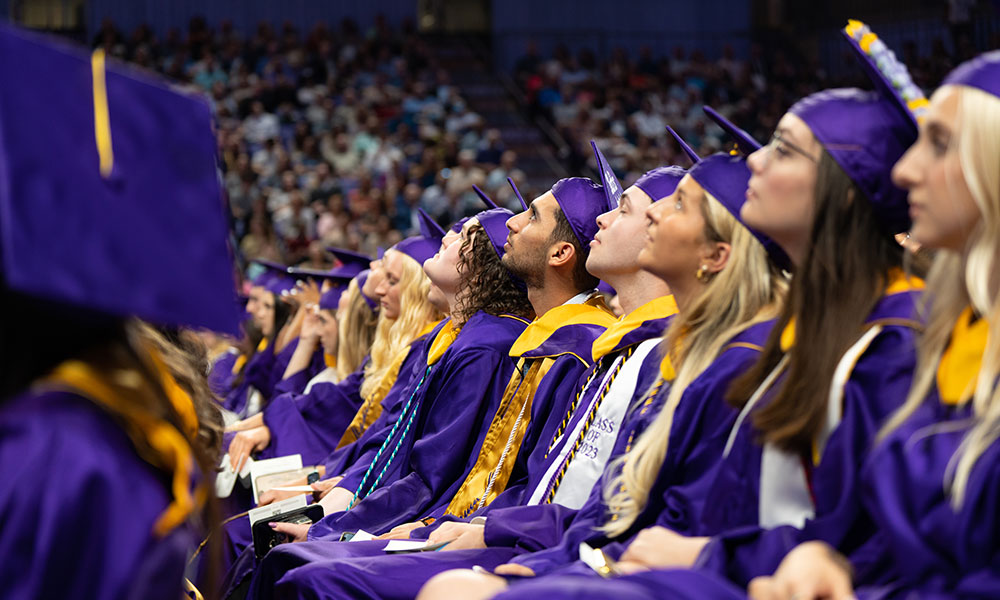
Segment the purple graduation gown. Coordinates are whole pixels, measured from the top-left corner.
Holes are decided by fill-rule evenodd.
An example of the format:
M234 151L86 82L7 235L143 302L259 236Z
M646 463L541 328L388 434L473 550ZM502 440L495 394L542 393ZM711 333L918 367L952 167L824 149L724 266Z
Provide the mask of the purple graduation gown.
M0 574L4 598L19 599L50 598L143 598L173 600L181 597L186 557L197 541L185 526L160 539L153 534L153 526L170 501L163 474L140 458L124 431L96 404L78 395L60 391L27 392L0 402L0 492Z
M491 411L481 415L474 426L479 438L460 457L463 470L455 473L447 488L430 502L422 501L415 506L409 497L414 493L410 487L394 486L395 490L381 489L346 514L351 520L349 525L340 521L342 514L330 515L310 529L308 542L304 544L286 544L271 551L256 570L251 594L270 595L270 582L278 579L285 570L316 560L323 556L341 557L344 552L366 554L381 550L381 546L365 549L361 543L341 544L335 542L342 532L362 528L373 533L386 531L395 525L428 516L442 517L453 496L476 461L483 441L513 369L512 361L506 376L489 383L496 388ZM573 384L590 365L583 357L589 357L592 342L605 330L605 326L584 323L553 328L541 344L526 351L522 356L534 359L553 358L553 363L540 382L532 399L531 414L540 424L553 412L565 413ZM540 427L529 425L518 451L521 457L514 467L510 481L515 481L525 456L530 454L543 434ZM373 519L384 519L380 530L349 515L378 497L380 511L384 505L390 508L383 515L374 514ZM430 459L437 452L429 444L425 451Z
M382 414L356 441L332 452L316 463L326 465L326 478L342 474L347 468L370 452L369 459L380 446L401 408L400 396L408 390L415 367L425 364L429 344L446 321L442 321L431 333L420 336L410 343L407 355L401 365L396 381L382 400ZM250 574L255 566L250 526L249 519L245 516L225 524L222 529L224 535L222 563L226 574L222 586L223 591L237 584ZM249 489L237 485L231 497L224 502L227 514L235 515L252 507L252 499ZM355 382L348 380L332 385L333 389L324 392L337 394L342 390L341 386L354 386ZM226 445L231 439L231 434L227 434ZM358 383L356 393L360 394L360 383Z
M247 362L243 370L243 380L230 389L223 401L223 407L238 414L242 414L245 410L251 388L257 390L261 395L265 403L273 397L298 344L298 337L277 353L274 352L273 339L264 350L256 352ZM307 368L297 374L293 382L303 381L302 385L325 368L321 348L317 348Z
M553 504L499 507L481 512L488 515L484 533L488 549L405 555L386 555L380 550L386 542L340 543L336 557L327 552L325 561L315 555L308 564L297 563L274 550L264 561L281 561L289 572L279 578L269 577L258 582L254 592L273 585L276 597L345 597L412 598L430 577L445 570L479 565L491 569L512 559L519 562L533 557L538 560L530 565L547 564L554 568L576 561L578 541L589 539L597 546L595 527L602 524L607 514L602 499L603 482L598 482L580 512ZM692 399L710 393L715 395L714 405L728 413L720 430L726 430L734 415L724 404L723 395L729 381L756 358L757 351L745 346L731 346L722 354L716 364L731 363L728 369L715 369L711 375L708 370L689 387ZM642 411L639 405L644 403L646 390L659 374L660 355L654 352L647 356L631 407L616 442L612 457L622 455L629 439L639 435L655 417L669 387L662 388L648 411ZM687 413L680 410L675 418L675 431L686 431L690 444L698 439L690 430L697 420L719 420L712 408L713 402L682 401L681 405L689 409ZM758 345L764 341L773 322L752 327L732 341ZM657 488L668 484L671 478L660 476ZM711 461L695 458L691 461L705 463L699 468L708 468ZM713 428L702 426L700 430L710 435ZM718 442L715 454L720 453L722 442ZM525 555L551 546L549 550ZM683 415L699 415L695 420ZM419 529L412 537L421 537ZM693 457L699 453L687 451Z

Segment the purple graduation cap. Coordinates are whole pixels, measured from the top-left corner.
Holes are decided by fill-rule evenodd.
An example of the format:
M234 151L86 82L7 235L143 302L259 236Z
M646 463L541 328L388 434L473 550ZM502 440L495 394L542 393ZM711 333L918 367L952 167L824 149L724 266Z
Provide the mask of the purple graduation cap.
M528 205L522 196L514 182L512 178L507 177L507 181L509 185L512 189L522 208L522 210L528 210Z
M399 251L409 256L421 265L426 260L434 256L440 248L442 238L445 234L444 229L430 218L422 209L418 209L421 234L407 238L394 245L392 249Z
M475 184L473 184L473 190L478 196L486 205L488 210L495 209L500 208L493 200L489 198L487 194Z
M264 287L270 292L274 294L277 300L293 291L297 282L295 278L290 275L287 270L282 273L273 273Z
M551 190L558 204L570 225L573 232L585 252L589 250L589 243L598 230L596 220L598 216L613 209L605 193L603 186L595 183L588 178L580 177L559 179L553 186Z
M106 65L103 50L90 55L83 48L0 24L0 125L0 272L7 287L29 295L117 316L134 315L158 324L199 327L238 334L240 314L236 298L222 193L216 167L216 147L211 110L205 99L173 90L163 80L118 64Z
M424 209L418 207L418 218L420 225L420 232L430 237L436 236L442 239L446 233L443 227L436 222Z
M961 64L947 75L942 85L962 85L978 89L1000 98L1000 50L995 50L980 55Z
M680 148L688 157L693 163L697 163L700 159L697 153L683 139L678 133L669 126L666 126L667 130L678 144Z
M377 250L377 260L381 261L383 259L385 251L385 248L378 246L376 250Z
M287 269L285 266L275 262L263 259L252 259L250 264L256 264L262 267L257 275L252 279L251 284L254 287L266 287L270 281L275 275L275 273L284 273Z
M656 202L673 194L678 184L687 172L686 170L678 166L670 166L656 167L638 178L633 185L644 192L651 198L652 202Z
M366 303L373 312L377 312L379 307L379 303L376 298L372 298L364 294L363 288L371 271L369 268L360 273L355 277L360 294Z
M623 191L622 187L610 165L598 147L595 141L591 140L590 143L594 152L595 158L608 204L612 209L620 205L621 198Z
M865 27L857 27L853 21L845 30L845 36L874 85L875 91L864 91L854 88L830 89L815 93L795 103L788 111L803 120L823 147L864 194L888 234L907 230L910 225L906 192L893 184L891 178L892 167L916 140L918 132L916 119L908 104L920 105L919 99L905 101L896 89L917 89L912 83L895 83L879 70L879 66L891 67L893 79L909 78L905 69L885 47L873 44L878 39ZM858 44L864 42L869 51L885 49L881 56L871 56Z
M504 247L509 231L506 226L506 223L514 214L507 209L498 207L478 213L475 217L486 233L498 257L502 258L505 252Z
M343 275L355 276L362 271L369 268L372 259L367 255L336 247L327 247L327 251L333 255L341 264L332 271Z
M510 210L501 207L497 207L478 213L475 217L485 232L497 256L501 259L505 253L504 245L506 242L509 231L506 225L507 221L514 215ZM525 289L525 283L518 277L508 271L511 278L521 289Z
M735 141L738 150L745 155L749 155L761 148L761 144L757 141L745 131L735 125L715 110L709 106L705 105L702 110Z

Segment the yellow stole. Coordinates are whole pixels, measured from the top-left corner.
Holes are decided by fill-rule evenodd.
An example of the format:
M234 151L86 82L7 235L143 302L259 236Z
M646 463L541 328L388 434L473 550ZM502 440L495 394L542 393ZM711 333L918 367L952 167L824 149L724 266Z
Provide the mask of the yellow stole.
M369 396L365 398L352 421L338 443L337 448L343 447L357 440L380 415L382 411L382 402L389 391L395 383L402 365L412 348L412 343L395 356L389 367ZM415 340L429 333L440 321L429 324L421 331Z
M498 409L484 438L477 460L448 506L446 514L463 516L490 502L505 488L513 468L519 447L530 421L532 401L538 386L557 358L563 354L572 354L586 364L586 360L572 352L527 358L522 356L540 346L556 331L566 325L591 324L607 327L616 321L604 303L602 296L591 296L584 304L566 304L555 307L531 323L514 342L509 353L514 358L519 358L516 368L506 387Z
M653 299L620 318L595 340L592 347L592 357L594 364L605 356L612 352L626 335L647 321L665 318L678 313L678 308L672 294Z
M947 347L941 356L936 374L936 381L940 400L943 404L957 405L966 403L974 394L988 338L989 324L985 318L976 319L971 307L967 307L960 315L954 327Z
M192 399L177 383L167 369L157 351L150 347L148 352L160 384L179 418L184 431L150 413L146 408L131 401L119 392L125 387L136 393L143 393L136 383L141 381L136 371L120 371L113 373L102 373L83 361L71 360L61 363L37 385L42 388L48 387L66 390L89 399L123 420L125 431L137 449L148 449L152 452L138 452L144 461L171 474L171 502L155 522L153 532L161 538L184 522L187 518L206 497L205 484L199 484L193 496L191 492L192 478L195 466L190 441L197 437L198 421Z

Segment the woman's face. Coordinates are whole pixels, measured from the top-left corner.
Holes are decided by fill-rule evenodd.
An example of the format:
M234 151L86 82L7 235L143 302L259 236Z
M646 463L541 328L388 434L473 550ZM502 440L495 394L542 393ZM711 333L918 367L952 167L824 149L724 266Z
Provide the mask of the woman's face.
M262 295L266 292L265 288L258 286L252 286L249 291L245 311L252 316L256 313Z
M806 255L815 212L815 190L818 163L822 148L804 121L794 114L786 113L781 120L770 143L749 156L748 165L752 173L746 195L747 199L741 210L741 218L749 226L769 236L784 250L794 262L800 262Z
M440 250L435 255L424 262L423 268L431 282L443 293L452 295L457 292L460 279L458 273L459 251L468 234L469 220L463 228L461 234L449 231L442 240Z
M328 310L317 310L317 316L321 324L320 335L320 340L325 354L332 355L336 355L338 351L339 331L339 324L332 311Z
M701 207L705 199L703 188L689 175L685 175L672 195L649 206L646 213L648 220L646 243L638 258L640 267L662 279L671 287L686 287L696 275L705 258L711 252L704 234L706 225Z
M254 314L254 322L261 331L264 336L269 338L273 336L274 332L275 306L276 300L274 294L268 291L263 291L260 295L256 310Z
M964 252L970 235L982 216L962 172L958 143L960 89L956 86L944 86L933 95L917 141L896 164L891 175L896 185L909 191L910 216L912 220L911 236L920 246Z
M378 287L384 279L385 275L382 259L370 262L370 272L362 288L362 294L369 298L378 300L378 295L376 291Z
M382 313L386 318L395 319L399 317L401 310L400 304L402 271L404 257L402 253L395 251L387 252L383 260L384 278L376 288L375 293L379 299Z

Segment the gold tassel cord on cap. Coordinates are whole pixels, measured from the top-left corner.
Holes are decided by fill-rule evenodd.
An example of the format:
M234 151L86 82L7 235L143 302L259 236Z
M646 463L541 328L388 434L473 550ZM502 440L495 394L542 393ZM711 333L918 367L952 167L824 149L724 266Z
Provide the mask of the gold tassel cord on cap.
M112 145L110 121L106 86L105 59L105 51L99 48L92 53L91 62L92 72L95 137L99 160L99 168L102 177L106 178L110 176L114 161Z

